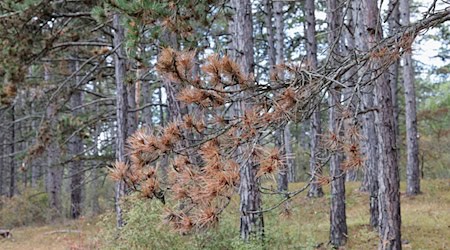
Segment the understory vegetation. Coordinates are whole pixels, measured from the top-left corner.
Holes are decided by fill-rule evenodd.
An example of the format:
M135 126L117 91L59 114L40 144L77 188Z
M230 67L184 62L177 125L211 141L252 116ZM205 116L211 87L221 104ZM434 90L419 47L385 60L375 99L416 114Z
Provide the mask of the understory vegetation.
M289 204L291 209L289 214L282 213L282 209L276 209L268 213L265 221L266 225L264 245L258 242L245 244L238 240L239 221L237 212L238 198L234 199L223 215L218 226L209 231L186 235L173 232L163 221L160 215L163 211L159 200L143 200L131 195L125 202L125 216L127 223L118 235L115 226L115 216L112 210L96 218L86 218L73 222L67 222L51 226L30 226L13 229L13 239L1 239L0 249L127 249L286 249L331 249L328 244L329 216L329 187L325 187L325 197L313 199L302 196L294 198ZM402 216L403 244L405 249L446 249L450 244L450 240L447 236L450 232L450 214L447 209L450 205L450 180L423 180L423 194L415 197L402 196ZM358 191L359 182L348 182L347 187L347 194L349 237L346 249L375 249L378 242L378 234L367 225L369 215L366 206L368 194ZM279 197L264 197L263 204L267 207L277 202ZM53 233L59 230L79 230L81 233ZM289 188L299 188L305 183L294 183ZM403 182L401 188L402 193L406 190Z

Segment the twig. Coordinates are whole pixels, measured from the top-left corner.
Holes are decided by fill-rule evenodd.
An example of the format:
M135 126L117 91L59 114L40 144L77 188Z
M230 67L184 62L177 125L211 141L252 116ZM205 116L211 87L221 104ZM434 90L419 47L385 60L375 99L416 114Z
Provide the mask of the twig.
M60 233L79 233L79 234L83 232L80 230L62 229L64 230L57 230L49 232L44 233L44 235L50 235Z

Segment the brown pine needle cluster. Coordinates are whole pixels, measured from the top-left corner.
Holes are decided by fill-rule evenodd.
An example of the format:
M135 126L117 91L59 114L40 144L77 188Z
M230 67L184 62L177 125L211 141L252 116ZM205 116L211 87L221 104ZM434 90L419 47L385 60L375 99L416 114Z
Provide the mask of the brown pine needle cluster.
M256 85L251 76L244 75L238 65L227 56L221 57L213 55L206 58L200 72L194 72L195 51L176 51L170 48L166 48L161 51L156 67L160 75L180 87L174 88L177 99L190 109L198 111L175 119L164 127L151 130L138 130L128 139L129 163L117 162L111 172L111 177L118 181L123 181L127 187L140 193L142 197L159 199L177 209L168 209L164 220L178 231L184 234L194 230L202 230L217 224L221 213L229 203L239 184L240 178L240 167L251 159L255 166L258 177L275 174L285 163L285 158L277 148L254 146L261 136L273 136L272 131L293 118L298 114L302 120L309 115L319 98L315 98L328 83L318 84L321 80L310 75L298 66L284 65L276 68L276 75L270 85ZM168 159L168 166L164 166L162 159ZM161 167L168 171L157 171Z
M127 176L128 170L129 167L123 162L116 161L116 163L114 164L112 169L109 170L111 171L110 176L111 178L116 181L120 181L124 179Z
M264 148L260 148L256 153L257 162L259 163L259 169L256 176L260 177L267 174L273 174L281 168L284 164L284 162L279 150L276 148L272 148L268 149Z
M359 132L359 128L356 124L349 127L344 131L345 138L344 142L342 146L345 158L341 165L341 169L345 171L350 170L355 170L360 168L364 166L365 160L362 155L360 145L361 137Z
M316 181L315 182L320 186L325 186L329 184L332 180L332 178L331 177L320 174L316 174L315 179Z
M207 76L211 85L215 87L218 86L220 87L238 85L246 86L249 77L244 76L241 71L238 65L227 56L220 58L216 55L212 55L207 58L207 62L202 68L203 71Z
M193 81L192 76L192 70L194 66L195 51L189 51L177 52L170 48L164 48L161 53L156 66L156 70L165 77L169 79L170 81L178 83Z
M326 137L322 137L323 143L324 148L332 152L336 152L342 149L342 138L336 133L330 131L324 136Z

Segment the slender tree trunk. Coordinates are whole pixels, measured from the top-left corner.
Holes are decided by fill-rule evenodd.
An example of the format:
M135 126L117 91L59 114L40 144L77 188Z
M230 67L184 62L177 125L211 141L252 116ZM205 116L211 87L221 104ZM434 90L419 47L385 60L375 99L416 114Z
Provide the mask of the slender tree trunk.
M80 134L76 133L70 140L69 143L69 154L72 159L70 166L70 171L71 181L70 185L71 199L70 214L71 218L76 219L81 215L82 207L82 195L83 169L83 163L80 158L83 151L83 142ZM72 107L77 107L82 105L82 92L76 89L75 89L70 98L70 103ZM77 61L72 63L72 72L76 72L79 68L79 62ZM77 109L72 112L74 118L81 116L81 109ZM77 85L80 80L77 75L75 78L75 85Z
M347 239L346 209L345 206L345 177L342 177L335 180L331 183L331 199L330 222L330 241L333 246L341 246L345 244ZM339 30L342 24L342 10L341 3L337 0L327 0L327 19L329 30L328 39L331 49L330 53L332 65L336 65L341 55L340 34ZM335 85L330 87L329 107L329 128L330 132L339 135L341 131L339 124L339 114L338 107L340 103L341 94ZM343 173L340 166L342 156L338 153L336 153L331 156L330 163L330 172L331 176L341 176Z
M42 158L40 157L36 158L38 159L31 159L31 186L32 188L36 188L38 184L39 177L41 177L40 169L43 164L42 162ZM36 105L37 104L33 103L31 105L31 114L34 115L36 114ZM31 122L31 126L32 128L36 128L38 126L37 121L33 120Z
M378 141L375 126L375 116L374 112L366 112L366 110L373 109L374 105L374 86L365 86L362 90L362 109L364 112L361 118L362 122L362 133L363 137L361 145L362 151L365 158L365 168L364 179L360 190L369 192L370 199L369 203L370 219L370 225L376 229L378 226L378 219L379 215L378 210L378 152ZM362 3L358 1L353 1L353 7L354 19L356 20L355 35L355 45L357 50L365 52L368 51L369 38L368 38L367 27L364 22L365 18L362 8ZM372 72L369 66L363 66L358 72L358 78L364 83L370 79Z
M308 193L308 197L322 197L324 194L321 186L317 182L317 178L315 177L322 175L322 168L320 162L318 161L319 153L319 147L321 131L321 126L320 103L315 109L313 113L311 118L310 133L310 140L311 138L310 146L311 150L310 163L310 172L312 177L312 181ZM315 12L315 5L314 0L306 0L305 5L306 26L305 33L306 38L307 60L309 68L314 72L317 68L317 48L316 31L315 27L316 23Z
M116 86L116 117L117 121L116 154L116 158L121 162L126 162L125 153L125 145L127 134L127 117L128 109L127 92L124 80L126 75L126 61L124 49L124 27L121 25L120 14L114 14L113 19L114 34L113 43L114 47L120 46L114 55L115 76ZM115 199L116 219L117 227L121 228L124 224L122 216L122 209L120 203L121 198L124 196L125 190L125 184L122 180L116 183L115 190Z
M2 129L0 132L0 196L4 195L3 194L3 183L5 174L4 173L4 160L5 154L4 147L5 143L3 131ZM3 115L3 113L1 110L0 112L0 117L4 116ZM3 124L2 125L3 127Z
M354 35L355 31L355 24L353 14L353 7L351 4L347 4L345 12L344 10L346 20L345 25L346 28L342 31L341 39L343 44L342 49L342 53L344 57L350 57L355 50L355 39ZM353 87L356 83L357 79L357 68L353 67L346 72L343 77L342 81L348 86L343 89L343 101L344 109L354 114L357 112L356 109L358 106L358 99L353 91ZM358 169L353 168L346 171L346 182L357 181L358 175ZM344 131L349 131L354 125L354 119L350 118L344 118L343 125Z
M56 130L58 124L57 105L56 103L50 103L46 110L46 115L49 128L49 135L47 135L50 139L49 145L47 147L47 158L46 185L46 189L49 195L50 219L54 220L58 218L62 215L61 192L62 184L62 180L64 171L63 167L59 165L59 160L61 156L60 149L57 139ZM44 65L44 80L50 85L52 79L49 65Z
M262 213L248 213L248 211L257 211L261 210L261 198L256 177L256 168L252 167L253 163L248 162L240 165L240 186L239 190L240 198L240 234L242 239L246 241L252 236L263 237L264 233L264 225ZM248 74L253 73L254 65L253 36L252 15L251 2L248 0L232 0L231 5L234 11L233 19L230 25L230 30L233 38L232 43L232 52L233 58L240 66L244 74ZM235 104L234 111L236 115L242 115L242 108L246 104Z
M397 156L395 135L394 112L392 97L391 87L386 74L379 72L382 64L376 59L372 59L372 68L375 74L382 73L376 80L376 84L375 91L378 110L375 114L376 131L378 136L378 153L379 157L378 162L378 181L379 187L378 191L379 211L379 223L380 249L401 249L401 225L400 204L399 181L399 172L397 162ZM382 31L377 3L370 0L363 0L363 9L364 22L368 35L368 41L369 49L377 44L382 38Z
M144 72L144 70L140 69L138 69L137 74L137 76L139 80L139 84L141 85L142 93L142 105L144 106L148 104L153 103L153 90L151 86L150 82L143 81L141 78ZM152 116L153 118L152 107L146 107L142 112L143 117L142 120L147 127L151 128L153 125Z
M272 8L273 8L271 0L264 0L264 4L265 16L265 23L267 31L267 35L268 47L267 51L270 68L270 70L274 70L274 66L276 65L276 55L274 30L272 18L273 16Z
M100 213L99 197L100 179L100 175L98 166L100 165L100 161L94 161L94 166L92 170L91 193L92 191L91 202L91 209L92 215L96 215ZM98 148L99 144L100 130L100 124L96 124L95 129L93 136L94 146L93 153L95 157L99 156ZM98 111L98 107L96 107L97 112Z
M7 126L10 128L10 135L8 144L9 144L10 161L9 162L9 178L10 176L9 188L8 197L13 197L15 193L16 185L16 172L15 151L16 147L15 142L16 138L15 123L15 104L13 104L10 111L10 120L11 124Z
M297 164L296 166L292 145L292 135L290 126L290 122L289 122L285 125L284 130L284 142L285 150L287 157L287 172L288 182L295 182L297 179Z
M166 123L165 120L164 111L163 103L164 105L163 98L162 94L163 86L159 86L158 91L159 109L159 124L162 128Z
M134 110L138 107L136 95L138 89L136 84L134 83L132 84L126 84L127 94L128 107L127 120L127 137L131 136L137 129L138 125L138 113L140 112L130 112L130 110Z
M412 50L410 47L403 55L403 84L405 91L405 109L406 131L407 159L407 164L406 168L407 176L407 186L406 193L409 195L416 195L420 193L420 179L419 156L419 148L417 126L416 96L415 92L414 73L414 68L412 58ZM410 25L410 0L400 0L401 25L406 26Z
M282 53L283 48L282 33L278 29L283 27L282 13L277 13L276 19L276 24L275 31L276 29L277 38L276 49L275 44L274 29L272 19L272 3L268 0L264 0L264 6L266 13L265 19L265 23L267 30L268 49L267 53L269 57L269 61L270 69L274 70L278 59L282 63L283 59L282 54L280 57L277 53L277 49L279 50L278 53ZM287 191L288 187L288 173L285 164L279 172L278 177L278 191ZM285 134L282 128L275 130L275 146L280 149L281 153L286 153L286 149L284 144L285 140L284 141ZM278 8L274 11L281 11L278 3Z
M296 168L294 159L292 157L293 152L291 138L292 138L289 123L288 123L281 127L279 132L280 138L279 138L282 143L284 153L288 157L283 167L279 173L279 186L280 190L287 191L288 187L288 182L293 182L295 178L296 172ZM274 1L273 4L274 9L275 31L275 38L276 60L276 64L283 64L285 60L284 57L284 30L283 7L283 1Z
M399 66L399 61L398 59L390 65L389 70L389 80L391 88L393 106L394 108L394 125L396 136L396 147L398 151L400 139L399 130L399 107L397 94L398 90ZM388 19L389 35L393 35L397 33L400 25L399 0L390 0L388 7L388 13L390 13Z
M62 215L61 192L62 184L62 180L64 171L62 166L58 164L61 155L60 150L57 139L56 131L51 129L50 135L51 141L47 149L47 164L48 168L47 173L47 181L48 185L49 199L51 211L51 219L54 220L58 218ZM51 103L47 109L47 117L49 117L50 123L50 128L56 128L57 126L57 112L55 103Z

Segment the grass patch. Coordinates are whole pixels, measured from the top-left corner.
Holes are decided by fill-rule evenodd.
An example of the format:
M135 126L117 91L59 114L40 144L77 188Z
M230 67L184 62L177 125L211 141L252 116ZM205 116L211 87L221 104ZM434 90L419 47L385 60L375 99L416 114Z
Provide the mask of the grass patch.
M289 204L291 212L287 217L280 208L265 214L266 238L264 246L257 242L245 244L239 240L239 224L238 199L233 199L232 203L223 216L219 226L207 232L184 236L170 232L166 226L162 224L160 214L162 207L158 202L135 200L131 202L132 206L128 206L126 216L128 223L119 236L114 228L114 214L110 213L102 216L97 221L83 220L58 225L39 227L21 227L13 230L14 240L0 240L0 249L66 249L70 248L81 249L318 249L331 249L328 244L329 224L329 187L325 187L325 197L316 199L310 199L302 195L293 199ZM422 185L423 194L415 197L401 196L402 224L402 237L405 249L450 249L450 180L423 180ZM348 243L344 249L377 249L378 236L368 225L369 216L367 202L369 194L358 192L359 183L347 183L347 221L349 229ZM82 231L82 234L45 234L52 231L69 228ZM281 198L275 196L269 197L265 196L264 201L265 208L275 203ZM291 184L291 189L300 188L304 183ZM402 192L405 190L404 183L401 184Z

